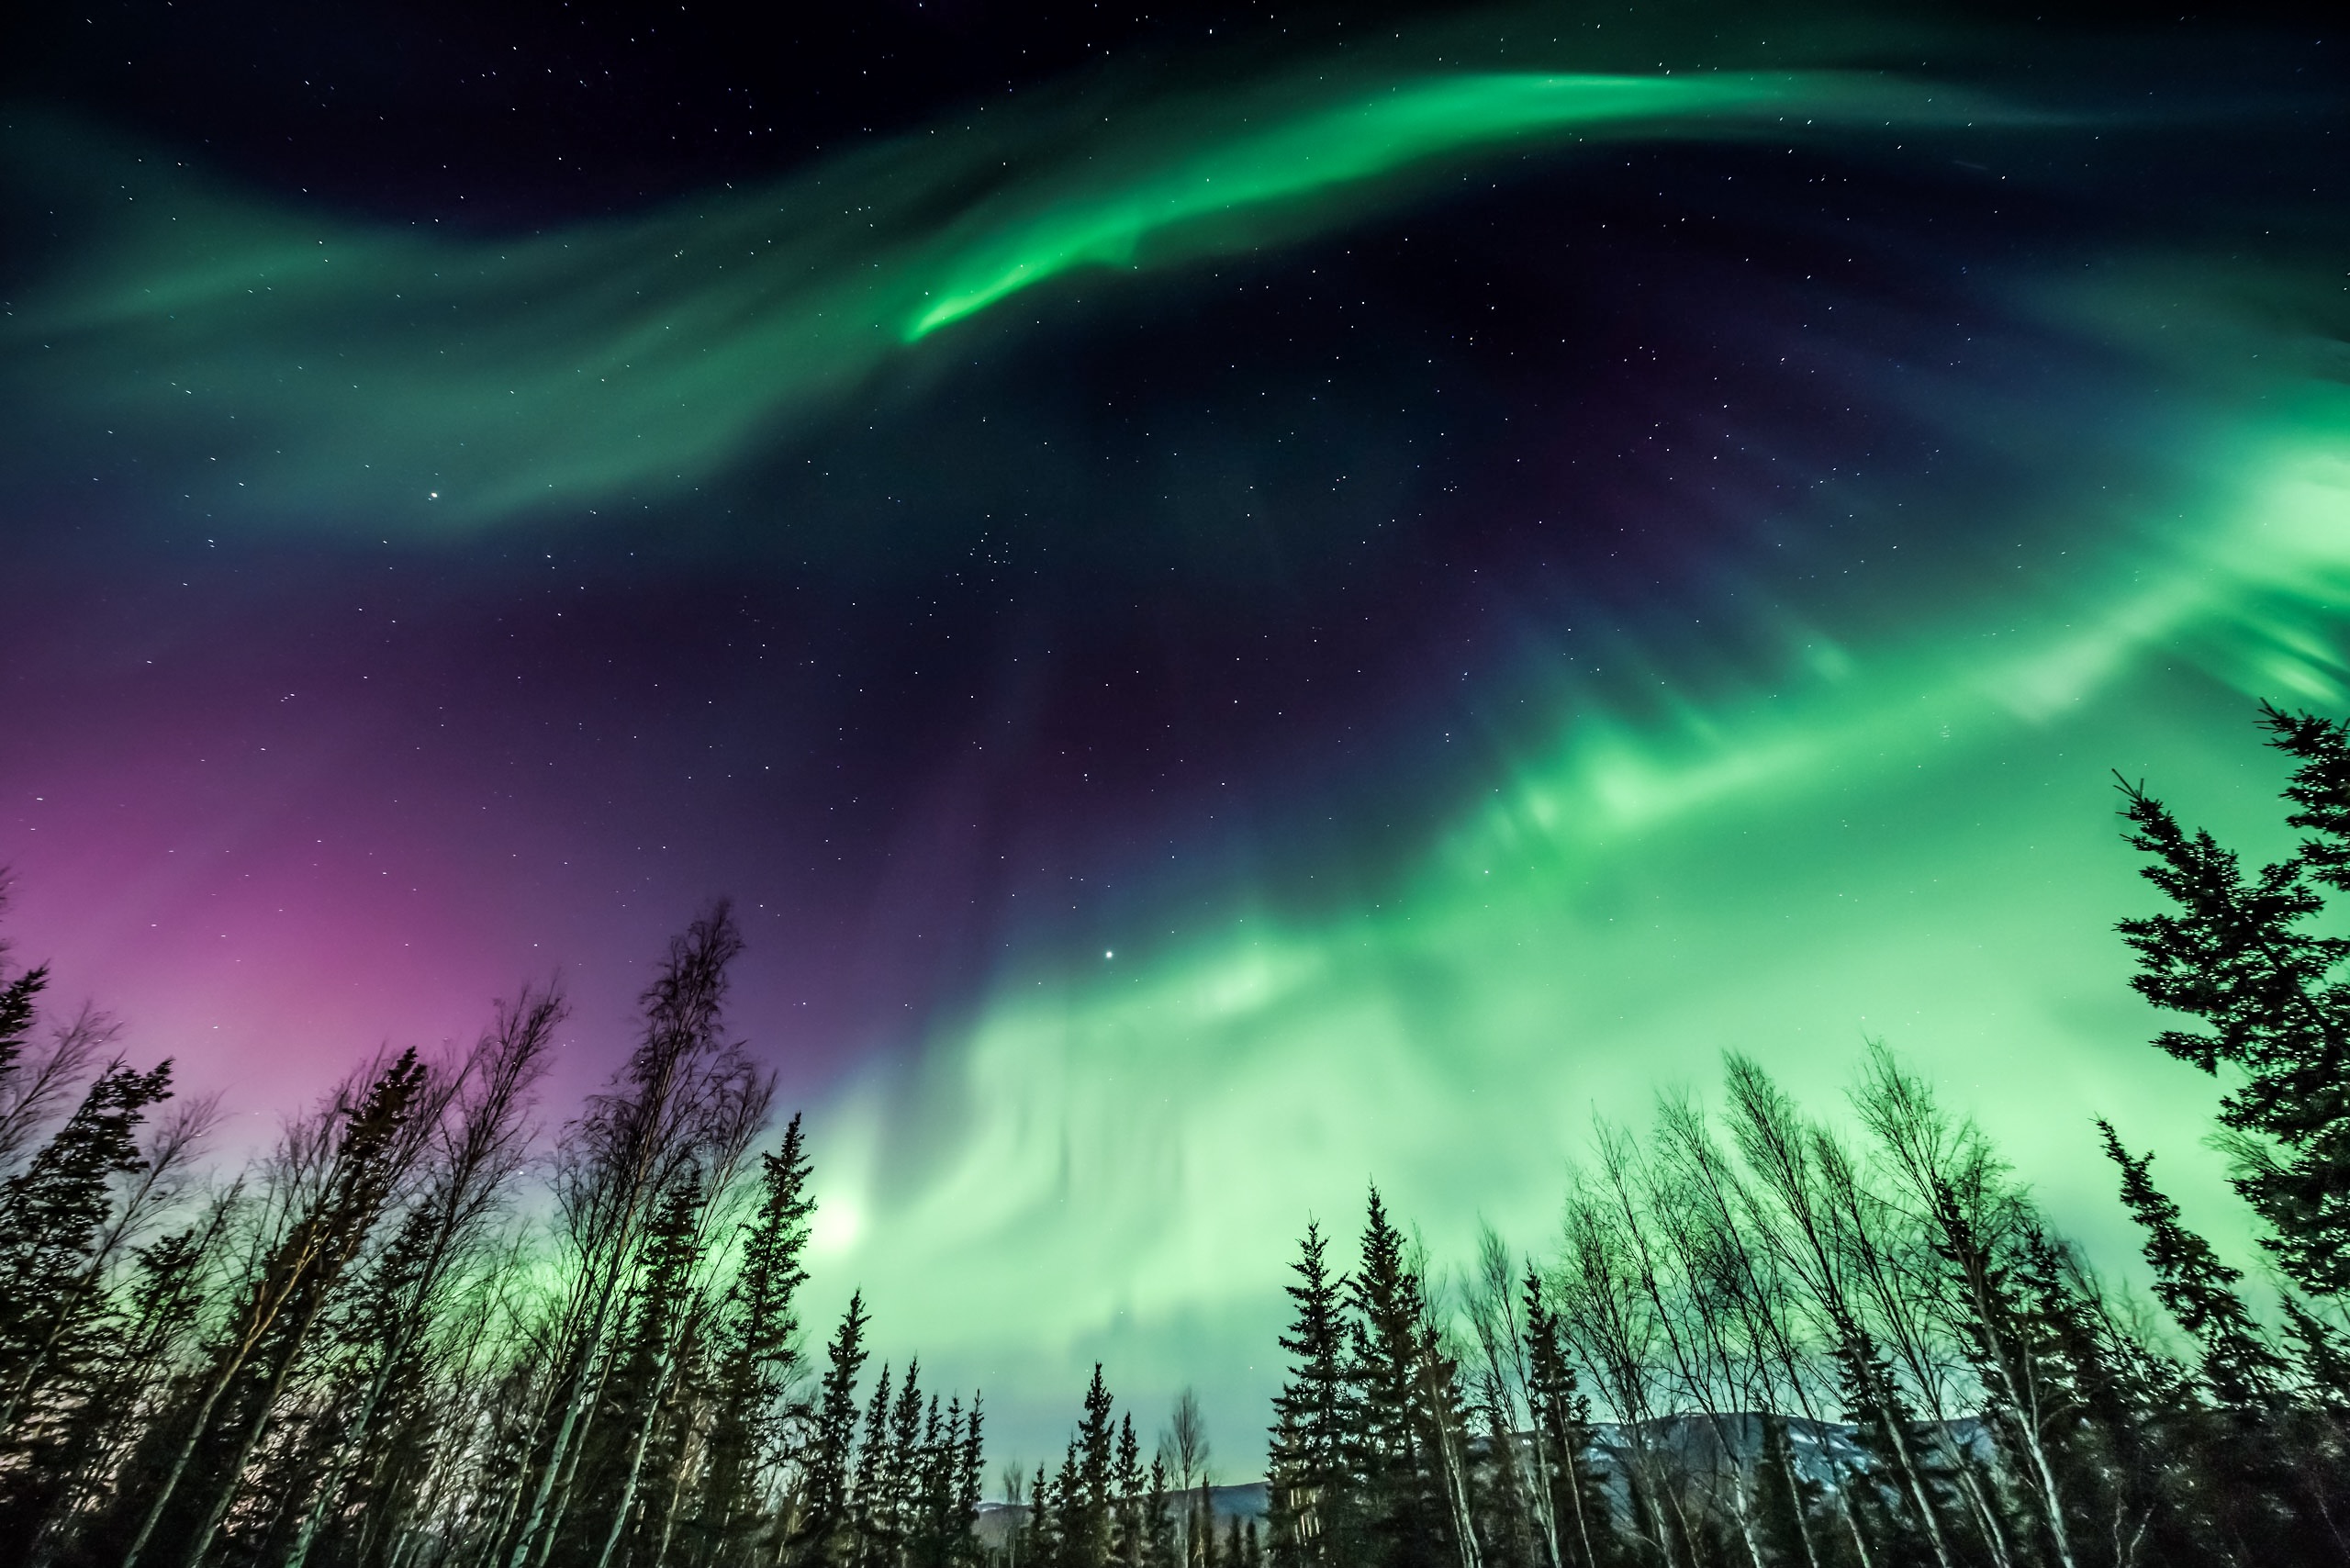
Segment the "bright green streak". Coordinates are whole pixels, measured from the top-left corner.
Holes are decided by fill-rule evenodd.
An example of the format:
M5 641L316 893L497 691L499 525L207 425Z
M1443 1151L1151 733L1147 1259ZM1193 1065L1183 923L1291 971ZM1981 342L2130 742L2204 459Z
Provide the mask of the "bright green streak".
M936 299L905 331L909 342L1078 265L1135 266L1151 241L1184 225L1300 201L1333 188L1364 182L1432 157L1522 138L1599 126L1621 130L1697 116L1748 114L1793 102L1820 106L1851 99L1852 85L1832 78L1783 76L1628 76L1495 73L1398 84L1381 96L1308 115L1191 151L1095 197L1059 203L953 263Z
M144 451L144 461L195 475L194 502L310 529L451 531L688 491L820 420L879 376L969 349L930 342L939 329L1081 265L1164 265L1303 240L1409 194L1390 175L1567 138L1738 133L1765 124L1790 140L1826 129L1998 118L1950 94L1841 73L1654 76L1393 73L1275 78L1215 96L1121 103L1114 117L1061 107L938 127L760 191L716 191L675 210L490 241L328 222L206 191L161 159L91 163L62 140L11 148L20 166L50 167L77 193L101 191L84 246L0 327L0 394L19 426L46 445Z

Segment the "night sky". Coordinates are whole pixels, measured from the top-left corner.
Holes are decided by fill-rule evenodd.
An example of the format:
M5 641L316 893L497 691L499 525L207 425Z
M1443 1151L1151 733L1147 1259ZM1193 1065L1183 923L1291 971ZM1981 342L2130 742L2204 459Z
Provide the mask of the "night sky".
M751 940L733 1017L815 1129L819 1310L865 1287L881 1344L988 1396L1000 1448L1057 1443L1093 1359L1146 1413L1192 1381L1235 1474L1259 1454L1284 1264L1309 1214L1349 1232L1372 1177L1447 1262L1483 1218L1539 1249L1594 1110L1623 1119L1741 1048L1827 1109L1867 1037L1886 1037L1988 1125L2064 1223L2119 1262L2123 1227L2087 1123L2109 1114L2239 1257L2249 1231L2202 1139L2215 1086L2154 1051L2112 923L2149 903L2112 815L2116 768L2257 849L2281 843L2254 702L2350 708L2350 151L2342 39L2288 14L1577 7L1126 8L874 0L809 24L670 5L135 4L36 17L7 45L1 270L0 859L15 870L10 936L234 1108L247 1145L375 1047L470 1036L495 996L559 967L578 1002L556 1100L589 1091L628 1047L631 1003L666 934L731 894Z

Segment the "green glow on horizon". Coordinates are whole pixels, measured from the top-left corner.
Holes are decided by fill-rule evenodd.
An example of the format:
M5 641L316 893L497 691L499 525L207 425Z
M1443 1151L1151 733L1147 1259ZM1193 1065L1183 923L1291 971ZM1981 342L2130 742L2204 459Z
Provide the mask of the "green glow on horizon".
M2163 1152L2165 1179L2214 1238L2251 1263L2248 1223L2203 1143L2218 1086L2148 1047L2154 1015L2126 991L2127 958L2110 924L2150 900L2115 829L2109 767L2145 774L2188 815L2258 844L2278 837L2270 770L2250 728L2251 698L2350 703L2350 395L2319 387L2252 423L2211 427L2177 498L2189 506L2020 618L1945 623L1898 644L1790 666L1783 684L1640 723L1564 692L1556 749L1524 760L1395 888L1320 918L1246 906L1129 964L1127 934L1096 971L1008 975L967 1024L938 1037L915 1080L867 1084L822 1117L820 1278L858 1284L937 1361L1019 1388L1058 1389L1102 1357L1146 1399L1200 1382L1229 1459L1253 1463L1286 1262L1309 1213L1350 1238L1367 1179L1426 1231L1440 1264L1459 1260L1484 1217L1523 1247L1548 1247L1563 1179L1595 1111L1639 1123L1655 1090L1676 1081L1710 1092L1723 1047L1752 1051L1819 1112L1831 1114L1865 1036L1883 1036L1988 1126L2066 1227L2126 1272L2135 1249L2087 1122L2109 1114Z
M13 148L17 164L121 197L93 208L95 231L0 327L28 380L0 386L25 425L75 442L128 434L173 444L208 488L190 498L298 526L464 531L532 513L687 491L803 430L895 364L920 368L938 330L1081 265L1165 266L1301 241L1405 195L1388 175L1548 140L1748 134L1765 125L1790 141L1838 129L2022 118L1950 90L1837 72L1644 76L1325 70L1236 86L1214 97L1145 98L1109 115L1063 106L946 125L826 161L770 188L715 191L666 211L490 241L318 219L209 190L162 159L95 161L59 132Z

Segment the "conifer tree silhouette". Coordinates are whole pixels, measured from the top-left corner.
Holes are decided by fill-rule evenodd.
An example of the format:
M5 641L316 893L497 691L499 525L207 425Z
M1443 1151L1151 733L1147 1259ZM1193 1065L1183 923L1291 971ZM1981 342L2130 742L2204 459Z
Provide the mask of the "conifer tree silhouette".
M170 1094L171 1064L167 1061L144 1073L113 1063L92 1083L76 1110L20 1172L0 1184L0 1441L11 1440L43 1383L92 1325L103 1260L98 1249L106 1221L116 1206L113 1179L140 1172L148 1166L136 1135L147 1111Z
M827 1346L827 1367L822 1380L806 1449L800 1513L787 1535L786 1557L794 1563L834 1562L843 1551L850 1516L852 1467L857 1421L856 1383L867 1358L864 1343L867 1320L861 1292L853 1294L840 1325ZM888 1384L885 1367L881 1385Z
M1355 1319L1349 1374L1357 1434L1361 1448L1367 1560L1396 1568L1431 1568L1456 1563L1476 1568L1476 1541L1463 1526L1472 1514L1459 1455L1463 1421L1456 1366L1434 1333L1420 1274L1407 1259L1405 1238L1391 1221L1375 1186L1370 1190L1360 1266L1350 1280Z
M2236 1187L2271 1227L2265 1242L2294 1282L2319 1295L2350 1291L2350 939L2311 928L2327 909L2327 893L2350 891L2350 725L2263 704L2260 722L2272 745L2297 763L2284 794L2293 808L2286 823L2307 834L2293 854L2249 876L2208 831L2186 832L2167 807L2139 785L2121 780L2130 842L2151 858L2141 873L2168 898L2174 912L2122 921L2118 927L2139 959L2132 985L2153 1004L2201 1019L2209 1032L2165 1029L2154 1044L2215 1075L2223 1064L2241 1070L2244 1081L2221 1096L2219 1119L2232 1137Z
M795 1297L808 1276L800 1263L815 1204L806 1189L811 1171L803 1148L801 1116L792 1116L778 1149L762 1156L759 1209L744 1228L744 1254L727 1298L713 1372L714 1400L702 1507L712 1551L730 1561L739 1541L758 1527L761 1477L784 1459L786 1401L799 1361Z

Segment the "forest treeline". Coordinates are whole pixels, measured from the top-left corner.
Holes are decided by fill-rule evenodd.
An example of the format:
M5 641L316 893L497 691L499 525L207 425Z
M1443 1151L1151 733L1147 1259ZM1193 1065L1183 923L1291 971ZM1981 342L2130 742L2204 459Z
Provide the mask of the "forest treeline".
M2324 921L2328 895L2350 890L2350 729L2264 707L2268 740L2292 760L2287 823L2302 835L2289 856L2256 869L2125 780L2124 817L2165 911L2121 924L2142 996L2199 1025L2164 1031L2156 1046L2230 1081L2217 1118L2236 1187L2262 1221L2271 1278L2255 1296L2155 1183L2152 1156L2096 1124L2152 1276L2152 1303L2109 1286L2053 1226L1986 1137L1881 1046L1871 1049L1841 1114L1808 1115L1752 1059L1729 1055L1720 1105L1667 1095L1644 1131L1599 1124L1566 1198L1556 1251L1523 1260L1487 1233L1475 1267L1446 1286L1371 1193L1354 1267L1341 1274L1318 1226L1308 1226L1290 1288L1289 1370L1271 1433L1270 1556L1283 1568L1405 1564L1449 1568L2046 1568L2350 1563L2350 942Z
M979 1392L925 1388L918 1361L875 1365L863 1298L822 1332L799 1318L812 1200L800 1118L774 1116L774 1083L726 1026L724 1001L743 940L722 904L672 942L642 998L642 1028L625 1064L569 1120L549 1129L539 1097L565 1006L555 990L525 990L464 1050L375 1059L233 1173L207 1155L216 1104L121 1057L102 1014L43 1015L48 971L0 964L0 1559L58 1568L2116 1568L2135 1563L2350 1564L2350 985L2326 901L2350 889L2350 728L2264 709L2269 740L2290 758L2291 854L2256 869L2128 783L2123 809L2164 913L2122 923L2142 995L2185 1020L2154 1043L2223 1080L2217 1137L2263 1230L2266 1278L2249 1282L2193 1231L2118 1128L2095 1126L2143 1241L2152 1299L2113 1285L2057 1232L1985 1135L1882 1046L1870 1049L1845 1105L1807 1110L1749 1058L1729 1056L1718 1102L1668 1094L1647 1126L1595 1126L1551 1246L1522 1256L1488 1232L1466 1269L1443 1270L1373 1191L1348 1256L1309 1224L1293 1266L1262 1510L1220 1511L1207 1485L1203 1421L1187 1394L1148 1446L1097 1366L1058 1464L1005 1468L990 1501Z
M925 1391L914 1362L866 1378L868 1322L859 1297L828 1339L821 1375L807 1366L796 1305L812 1206L799 1117L769 1138L773 1081L726 1031L722 1003L742 938L722 904L673 942L643 999L643 1032L623 1067L543 1149L534 1108L565 1007L555 991L525 991L470 1048L444 1061L407 1052L359 1072L249 1169L223 1182L201 1166L212 1103L170 1101L171 1065L142 1071L113 1057L111 1026L84 1012L32 1046L46 970L21 969L0 993L0 1553L23 1564L420 1568L976 1562L983 1425L979 1395Z

